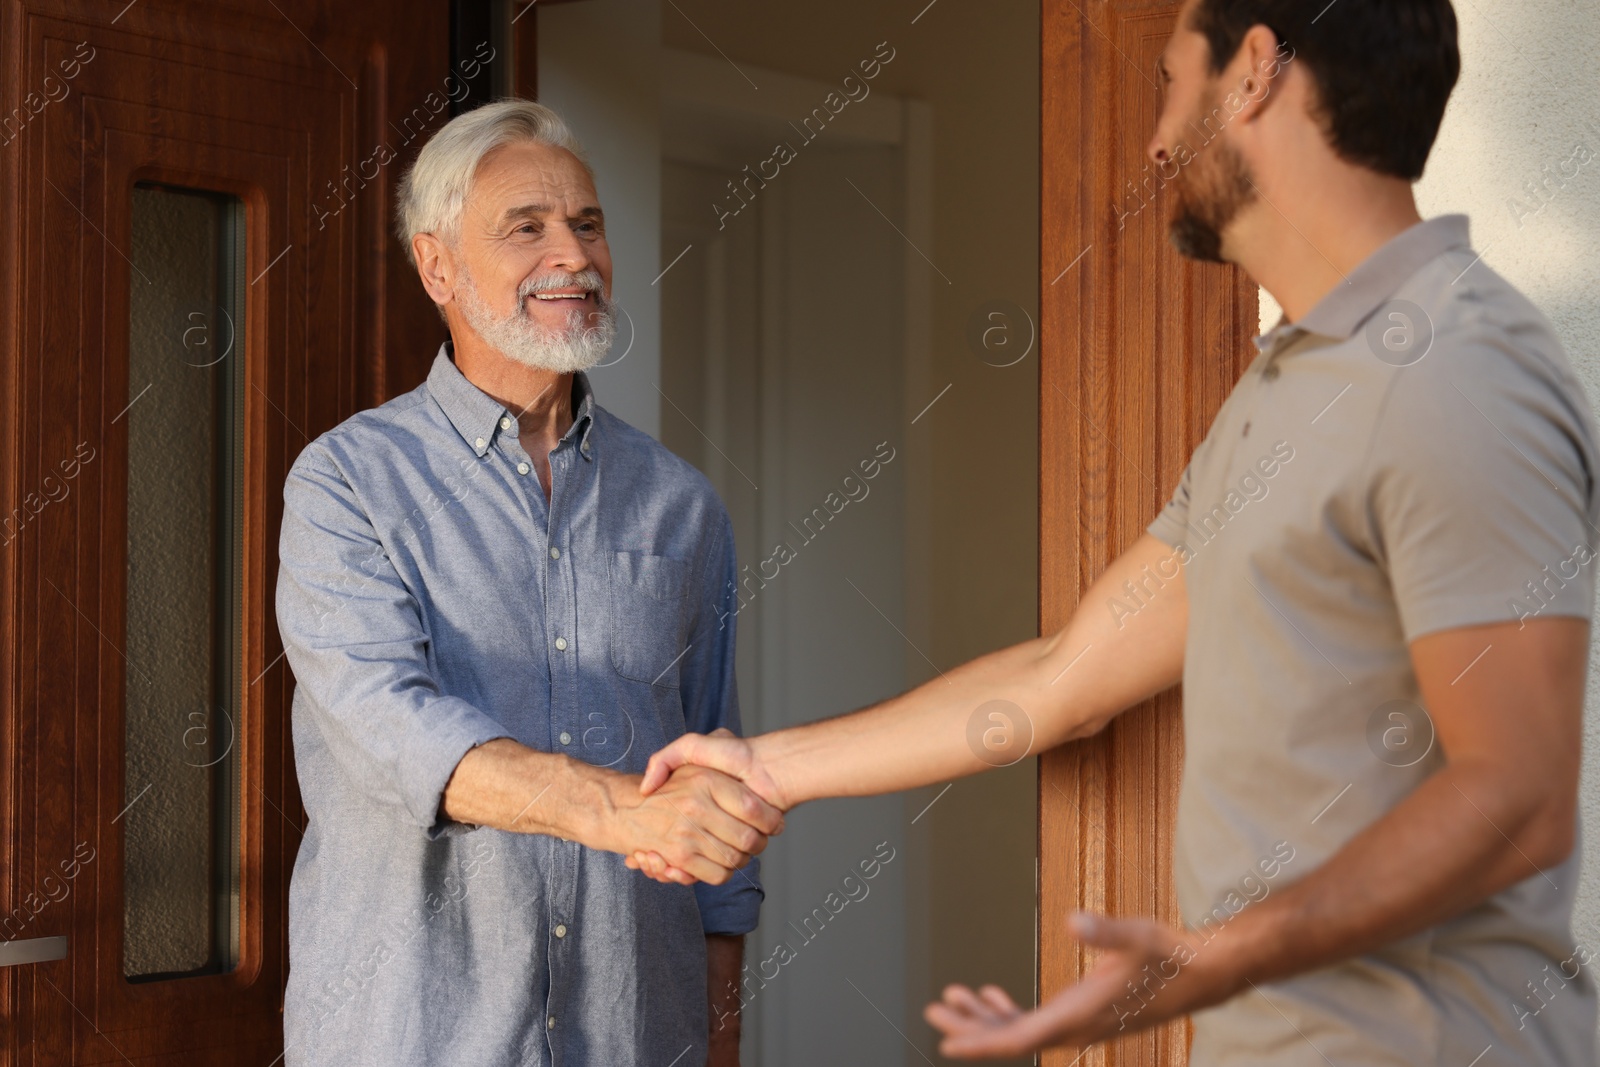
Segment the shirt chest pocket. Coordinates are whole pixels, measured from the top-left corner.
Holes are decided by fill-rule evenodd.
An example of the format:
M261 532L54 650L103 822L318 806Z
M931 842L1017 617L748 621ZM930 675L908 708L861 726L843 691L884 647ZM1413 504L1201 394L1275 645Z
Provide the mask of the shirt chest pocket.
M679 665L684 653L693 602L689 595L689 566L686 561L638 552L618 551L610 559L610 641L613 669L624 678L674 689L679 686Z

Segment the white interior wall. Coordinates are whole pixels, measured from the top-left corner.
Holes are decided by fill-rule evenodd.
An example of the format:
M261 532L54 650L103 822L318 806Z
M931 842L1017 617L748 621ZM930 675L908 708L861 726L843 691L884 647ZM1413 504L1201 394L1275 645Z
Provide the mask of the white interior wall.
M538 7L538 97L567 119L594 169L614 264L613 297L627 314L621 317L618 346L607 363L590 373L600 403L633 426L660 437L660 297L655 280L665 265L661 252L660 103L661 6L658 0L588 0L582 3Z
M905 417L919 414L894 465L906 482L902 605L872 594L907 635L899 651L909 684L977 655L1037 634L1037 362L1030 357L1005 370L989 366L967 346L967 324L982 306L1000 297L1034 310L1038 283L1038 0L995 0L984 8L980 33L960 7L822 0L806 5L750 5L740 0L682 0L643 14L669 48L695 52L714 62L726 82L717 92L763 100L784 90L784 78L762 75L753 89L739 69L760 66L835 85L881 45L897 57L884 66L865 105L853 102L827 136L870 118L880 98L900 97L924 147L902 205L879 201L916 248L905 247L908 307L918 302L916 271L925 272L921 324L906 334ZM1016 767L913 792L900 800L907 817L918 816L894 865L905 880L904 942L892 956L902 967L907 991L894 1002L846 970L885 1014L871 1017L908 1063L943 1062L920 1009L947 981L997 981L1025 1000L1034 986L1035 780L1032 760ZM609 170L585 113L593 99L615 100L619 61L645 69L651 59L621 48L613 34L634 34L636 4L589 0L539 9L542 98L568 111L599 166ZM596 375L602 401L647 430L676 417L666 405L648 412L655 376L671 370L652 357L650 372L613 384ZM630 302L624 283L616 191L601 182L619 262L618 296ZM874 925L891 908L889 894L878 889L856 917ZM664 268L684 245L674 237L636 258ZM772 107L795 120L818 102L809 88L802 99ZM616 109L626 123L645 114L651 103L634 96ZM642 383L642 412L624 406L617 393ZM837 1018L824 1014L796 1019L814 1029L837 1028ZM635 151L621 164L639 174L657 165ZM811 1062L895 1062L886 1049L882 1060L855 1055ZM982 447L974 447L969 417L982 412ZM708 247L696 247L660 285L666 285ZM924 230L913 226L918 204L932 221ZM890 223L874 214L862 217L891 236ZM837 976L836 988L874 1012ZM884 621L864 603L855 610L868 620ZM662 385L682 404L681 381ZM860 802L841 802L841 811L866 813ZM621 367L638 373L638 349ZM701 425L720 441L727 426ZM1006 205L999 218L980 205ZM745 634L762 629L754 614Z
M739 93L734 70L721 61L668 48L663 61L664 251L692 249L663 281L663 441L706 471L730 508L743 562L773 580L758 585L738 620L740 685L747 731L767 731L873 701L905 687L900 627L904 624L905 448L899 315L901 240L861 197L900 218L902 102L876 95L812 144L803 143L785 121L831 87L745 63L762 93ZM910 1007L908 932L920 850L911 839L904 797L821 802L791 813L787 831L764 855L763 923L746 946L751 968L769 977L747 1004L745 1062L769 1067L838 1062L904 1063L916 1055L884 1017L903 1019ZM813 542L805 518L883 440L896 456ZM880 843L896 857L871 883L849 883L860 896L813 938L805 920ZM720 217L734 201L725 181L787 139L803 149L736 214ZM798 554L781 568L765 562L781 542Z
M763 715L770 728L793 725L887 698L905 688L903 571L905 422L901 401L900 240L851 187L852 182L887 213L900 215L898 159L891 148L817 145L793 165L787 181L762 205L763 275L767 282L762 417L771 447L763 448L765 544L787 543L802 553L768 590L761 680ZM799 948L793 928L882 843L895 858L858 902L791 967L779 1028L769 1034L761 1062L769 1067L805 1067L821 1063L909 1064L916 1061L902 1037L881 1021L907 1014L905 879L912 857L904 796L822 801L790 814L786 833L773 847L772 905L756 940L769 954L778 940ZM811 543L805 517L875 454L887 463L873 480L852 479L858 497ZM837 256L841 242L849 242L851 256Z
M905 440L902 475L906 478L905 601L900 613L883 606L907 635L902 645L907 682L919 682L981 654L1038 635L1038 353L1005 368L990 366L968 343L968 326L991 301L1008 300L1036 319L1039 283L1039 0L988 0L983 6L820 0L801 5L751 4L746 0L679 0L661 12L664 44L704 56L718 72L720 94L754 103L780 91L782 81L746 68L756 66L835 85L878 50L895 58L881 66L865 105L851 102L840 123L890 96L907 102L906 130L918 132L919 150L907 140L908 181L902 215L885 204L884 212L904 233L906 304L913 326L906 333ZM944 1063L921 1008L949 982L998 983L1024 1001L1035 987L1036 761L1029 760L1007 769L915 790L905 797L912 845L896 863L907 863L906 1013L877 1021L885 1034L902 1040L906 1063ZM795 121L817 103L814 95L778 109ZM891 222L874 214L865 218L888 233ZM930 220L916 229L918 209ZM843 1063L877 1062L852 1056Z

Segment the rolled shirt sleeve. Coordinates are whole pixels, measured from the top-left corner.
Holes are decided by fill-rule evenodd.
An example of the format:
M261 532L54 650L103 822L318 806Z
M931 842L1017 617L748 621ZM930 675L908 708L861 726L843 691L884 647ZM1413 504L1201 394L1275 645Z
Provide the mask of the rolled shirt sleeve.
M705 734L720 728L742 733L735 672L735 632L739 601L737 593L737 564L731 523L724 511L698 583L699 603L683 661L681 691L686 730ZM760 880L760 860L756 857L721 886L698 883L695 890L706 934L744 935L756 928L764 892Z
M349 781L365 795L433 836L465 828L444 818L440 810L443 791L462 756L476 746L511 733L466 700L442 694L436 680L430 643L417 602L399 577L356 494L330 458L314 444L296 462L286 482L276 606L280 635L299 690L295 714L308 714Z

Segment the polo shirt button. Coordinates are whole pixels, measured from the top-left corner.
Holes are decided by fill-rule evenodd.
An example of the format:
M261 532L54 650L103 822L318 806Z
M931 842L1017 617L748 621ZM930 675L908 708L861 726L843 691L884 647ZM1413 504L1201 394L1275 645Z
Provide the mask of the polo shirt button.
M564 651L567 647L567 640L563 637L558 637L554 643L558 651Z
M561 554L558 547L552 546L549 550L549 554L552 559L559 559Z
M572 736L569 732L563 731L559 736L560 743L564 745L570 745L572 741Z
M512 423L509 417L502 417L499 424L502 430L510 430L512 426Z
M529 474L531 469L529 464L522 462L524 463L519 463L516 469L519 474L525 476Z
M566 937L567 932L567 927L563 924L558 924L554 930L555 935L558 939Z

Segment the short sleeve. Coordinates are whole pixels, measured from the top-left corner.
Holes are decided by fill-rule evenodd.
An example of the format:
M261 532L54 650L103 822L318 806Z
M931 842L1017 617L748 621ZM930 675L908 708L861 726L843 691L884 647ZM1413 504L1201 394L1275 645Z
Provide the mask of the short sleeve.
M1475 341L1435 355L1439 361L1425 374L1426 362L1397 372L1374 430L1367 492L1374 551L1387 572L1407 642L1435 631L1546 616L1590 617L1593 607L1596 531L1593 523L1595 458L1592 421L1578 385L1536 357L1504 343Z
M1236 386L1214 418L1205 437L1193 451L1174 492L1155 520L1147 528L1147 532L1170 547L1175 548L1188 537L1193 486L1197 470L1203 475L1220 426L1228 425L1230 411L1237 402L1240 387Z
M1175 547L1184 540L1186 527L1189 521L1193 459L1190 465L1186 467L1172 496L1153 522L1147 527L1147 532L1170 547Z

